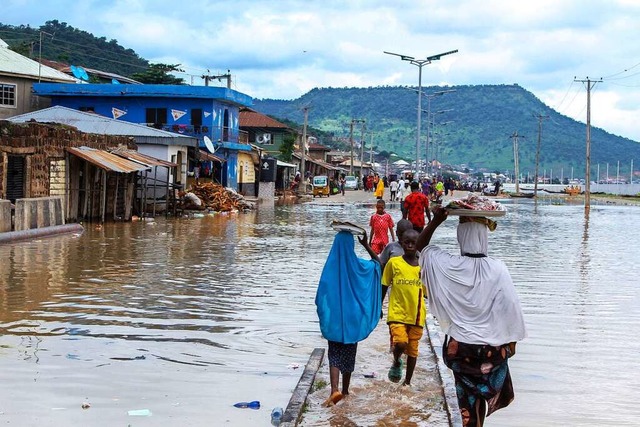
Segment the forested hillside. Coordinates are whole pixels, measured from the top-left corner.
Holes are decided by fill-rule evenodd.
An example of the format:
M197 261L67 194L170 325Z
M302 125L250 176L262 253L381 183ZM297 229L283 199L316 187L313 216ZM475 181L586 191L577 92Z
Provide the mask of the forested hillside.
M423 88L425 95L423 99L421 158L425 158L428 100L430 98L431 128L429 158L437 157L443 163L495 170L513 170L513 133L518 132L520 171L525 174L534 170L539 121L536 115L549 116L542 120L540 171L554 169L556 174L563 168L567 177L572 166L578 175L584 175L586 144L586 128L584 124L562 115L549 108L531 93L517 85L479 85L475 86L432 87ZM254 101L254 109L277 118L286 118L301 123L303 119L301 107L309 106L309 122L311 126L330 132L338 139L348 137L351 119L366 119L366 132L373 132L373 144L377 149L391 151L410 161L415 159L417 111L417 87L372 87L368 88L328 88L314 89L296 100L291 101L266 99ZM640 143L610 134L600 129L592 128L592 142L591 161L594 171L597 163L614 165L620 160L621 170L630 170L630 159L640 159ZM360 124L355 126L354 139L360 140ZM453 91L437 96L429 96L438 91ZM369 144L371 137L365 135L365 143Z
M131 49L127 49L118 44L117 40L108 40L104 37L96 37L90 33L75 28L63 22L52 20L37 28L22 25L14 26L0 24L0 37L14 50L37 61L41 49L42 58L74 65L78 65L114 73L129 77L136 73L145 71L148 67L148 61L140 57ZM42 47L40 44L42 34Z
M427 122L432 122L429 138L428 158L449 164L503 171L513 169L513 133L519 133L520 172L533 174L540 121L535 116L543 116L540 157L540 169L564 170L567 175L572 167L582 176L585 163L586 125L553 111L527 90L515 84L441 87L423 87L421 159L427 159ZM255 99L254 108L277 119L303 123L303 106L309 107L309 124L322 143L348 149L349 128L352 119L366 120L366 149L372 143L377 151L392 152L409 161L415 161L417 109L417 87L386 87L362 88L316 88L294 100ZM53 19L40 27L0 25L0 36L12 49L37 60L42 35L42 58L108 71L130 77L137 73L154 73L147 61L132 50L120 46L117 41L96 36ZM640 143L593 128L591 159L594 172L597 164L615 166L619 161L621 173L629 171L631 159L640 164ZM354 125L354 138L357 142L361 136L361 123ZM156 64L160 67L170 67L174 65ZM157 83L176 83L162 80Z

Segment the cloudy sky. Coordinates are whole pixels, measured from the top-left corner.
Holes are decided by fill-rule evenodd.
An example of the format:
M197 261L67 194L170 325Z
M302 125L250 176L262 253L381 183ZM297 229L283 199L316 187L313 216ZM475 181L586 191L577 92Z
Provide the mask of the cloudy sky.
M115 40L151 62L182 63L187 83L202 85L201 74L208 72L217 75L231 71L233 88L256 98L296 99L314 87L364 87L384 85L418 85L418 68L382 51L391 51L420 59L456 49L460 51L423 67L422 85L519 84L557 111L582 122L586 121L586 85L573 79L604 79L592 89L592 125L640 142L640 0L539 0L532 2L505 0L236 0L232 1L204 0L2 0L3 10L0 22L13 25L28 24L37 28L48 20L55 19L99 36Z

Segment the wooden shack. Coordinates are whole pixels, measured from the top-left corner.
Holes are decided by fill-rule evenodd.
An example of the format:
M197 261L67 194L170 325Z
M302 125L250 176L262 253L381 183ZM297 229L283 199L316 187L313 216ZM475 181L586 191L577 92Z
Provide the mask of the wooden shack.
M84 133L65 125L34 123L18 124L0 120L0 199L9 199L13 204L17 199L56 196L62 196L64 201L65 217L68 221L117 219L130 220L135 193L134 189L136 172L150 169L144 165L123 158L108 152L117 148L136 149L135 143L128 137Z

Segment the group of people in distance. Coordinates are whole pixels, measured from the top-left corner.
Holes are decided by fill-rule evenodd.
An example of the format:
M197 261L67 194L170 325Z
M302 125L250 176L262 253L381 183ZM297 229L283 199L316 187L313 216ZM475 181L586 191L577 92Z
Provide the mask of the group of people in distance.
M371 232L357 238L372 259L368 260L356 257L352 234L341 230L337 235L321 277L316 298L321 330L327 340L331 390L326 406L334 405L348 395L351 375L355 368L357 344L370 334L384 315L381 307L388 295L386 322L389 328L392 358L387 377L392 382L410 386L418 359L420 342L426 325L427 305L445 334L442 356L445 363L453 372L460 411L464 426L482 426L486 416L507 405L515 398L507 360L515 354L515 344L527 336L520 303L508 270L504 262L488 256L488 231L495 229L495 223L487 218L461 217L457 229L457 239L460 249L460 255L450 254L432 243L434 232L448 217L447 210L437 205L432 213L418 184L414 182L404 201L403 218L398 221L395 231L393 218L385 209L385 200L377 200L376 209L370 220Z

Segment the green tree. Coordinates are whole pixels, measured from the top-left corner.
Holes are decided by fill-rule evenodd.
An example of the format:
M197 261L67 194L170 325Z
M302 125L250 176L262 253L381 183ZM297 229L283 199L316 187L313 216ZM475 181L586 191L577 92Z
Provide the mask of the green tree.
M157 64L150 64L148 69L146 71L139 73L133 73L132 78L142 83L151 84L177 85L181 85L185 84L184 79L168 74L175 71L182 72L185 70L180 69L180 64L165 64L159 63Z
M294 148L295 139L292 134L288 134L284 136L283 141L279 149L281 156L280 156L283 161L291 161L292 156Z

